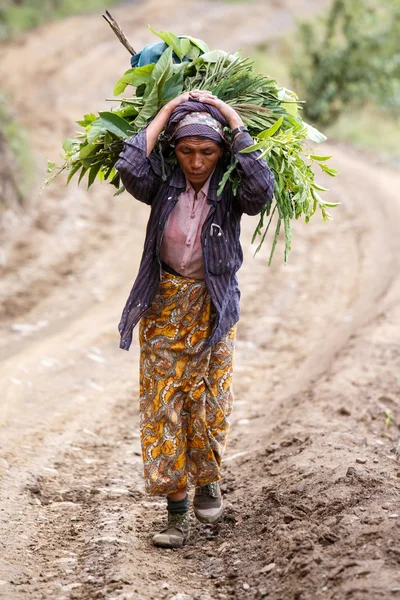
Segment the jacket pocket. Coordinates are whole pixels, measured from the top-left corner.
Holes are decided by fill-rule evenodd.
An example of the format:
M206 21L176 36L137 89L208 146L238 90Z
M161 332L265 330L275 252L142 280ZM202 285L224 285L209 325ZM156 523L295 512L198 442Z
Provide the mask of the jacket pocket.
M212 224L208 238L208 267L210 272L216 275L228 273L232 271L234 267L234 254L233 245L228 243L223 231L218 225Z

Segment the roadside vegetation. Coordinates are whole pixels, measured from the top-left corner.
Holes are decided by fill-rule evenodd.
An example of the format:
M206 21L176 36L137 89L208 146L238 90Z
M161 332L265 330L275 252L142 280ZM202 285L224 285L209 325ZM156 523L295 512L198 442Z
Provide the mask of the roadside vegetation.
M34 168L34 162L29 149L29 143L23 130L13 118L8 106L4 97L0 95L0 209L7 207L17 208L23 205L32 180Z
M19 124L13 117L12 111L0 89L0 211L6 207L22 206L33 177L34 165L27 138ZM48 21L65 17L71 14L77 14L103 8L117 3L116 0L86 0L82 2L78 0L2 0L0 8L0 42L6 42L21 33Z
M382 5L370 0L334 0L330 10L325 14L305 23L301 23L296 36L255 48L254 55L258 68L296 91L306 102L303 108L305 118L313 124L324 128L329 137L350 142L359 147L376 151L384 157L397 163L400 159L400 147L398 143L398 134L400 123L400 49L398 43L400 36L400 0L390 0Z
M0 41L4 41L13 37L19 33L38 26L47 21L58 19L74 14L86 13L94 10L112 6L117 3L117 0L85 0L83 3L82 0L2 0L0 8Z

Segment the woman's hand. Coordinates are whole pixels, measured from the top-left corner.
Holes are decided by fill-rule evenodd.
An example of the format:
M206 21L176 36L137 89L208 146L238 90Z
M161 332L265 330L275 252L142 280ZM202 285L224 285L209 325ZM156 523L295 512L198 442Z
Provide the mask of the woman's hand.
M210 92L205 90L194 90L189 93L191 98L195 98L200 101L211 105L216 107L221 113L227 121L229 125L229 127L233 130L240 126L243 126L244 124L241 118L237 112L230 106L221 100Z
M191 99L195 99L214 106L218 109L227 121L231 129L233 130L238 127L243 125L242 119L234 109L207 90L192 90L192 91L184 93L169 102L163 109L168 115L172 114L173 110L182 103Z
M171 100L164 106L162 110L170 114L178 107L181 103L189 101L190 99L205 100L208 98L212 99L214 97L210 92L201 90L192 90L191 92L187 92L183 93L172 100Z
M180 104L189 100L190 100L190 92L186 92L182 94L171 100L164 106L162 110L167 113L170 114L174 111L176 107Z

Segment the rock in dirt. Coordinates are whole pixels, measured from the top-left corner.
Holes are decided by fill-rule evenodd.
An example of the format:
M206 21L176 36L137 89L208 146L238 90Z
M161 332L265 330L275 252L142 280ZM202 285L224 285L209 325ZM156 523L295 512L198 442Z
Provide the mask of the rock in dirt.
M265 453L267 454L271 454L275 452L275 451L279 449L279 445L274 443L265 449Z
M367 459L363 457L357 457L356 460L357 463L361 464L365 464L367 461Z
M306 482L307 481L303 480L297 485L296 490L301 493L303 492L305 488Z
M260 573L268 573L272 571L275 567L276 566L275 563L269 563L260 570Z
M219 546L218 551L220 553L224 553L230 546L231 545L227 542L224 542Z
M294 440L292 439L281 440L280 446L283 448L290 447L292 444L293 446Z
M130 541L115 537L109 536L104 536L102 537L98 537L94 539L93 538L93 543L113 543L128 544L132 543Z
M171 600L191 600L191 598L187 595L183 593L178 593L172 597Z
M166 590L170 589L169 588L169 584L166 582L162 582L161 585L161 589Z

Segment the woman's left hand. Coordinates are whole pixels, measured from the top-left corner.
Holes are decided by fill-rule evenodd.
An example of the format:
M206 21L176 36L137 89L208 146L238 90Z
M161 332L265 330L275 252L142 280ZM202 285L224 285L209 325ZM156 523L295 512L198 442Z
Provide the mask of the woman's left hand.
M211 105L216 107L221 113L228 123L230 128L233 130L240 126L243 126L244 124L241 118L237 112L230 106L221 100L210 92L206 90L194 90L189 92L189 96L195 98L200 101Z

